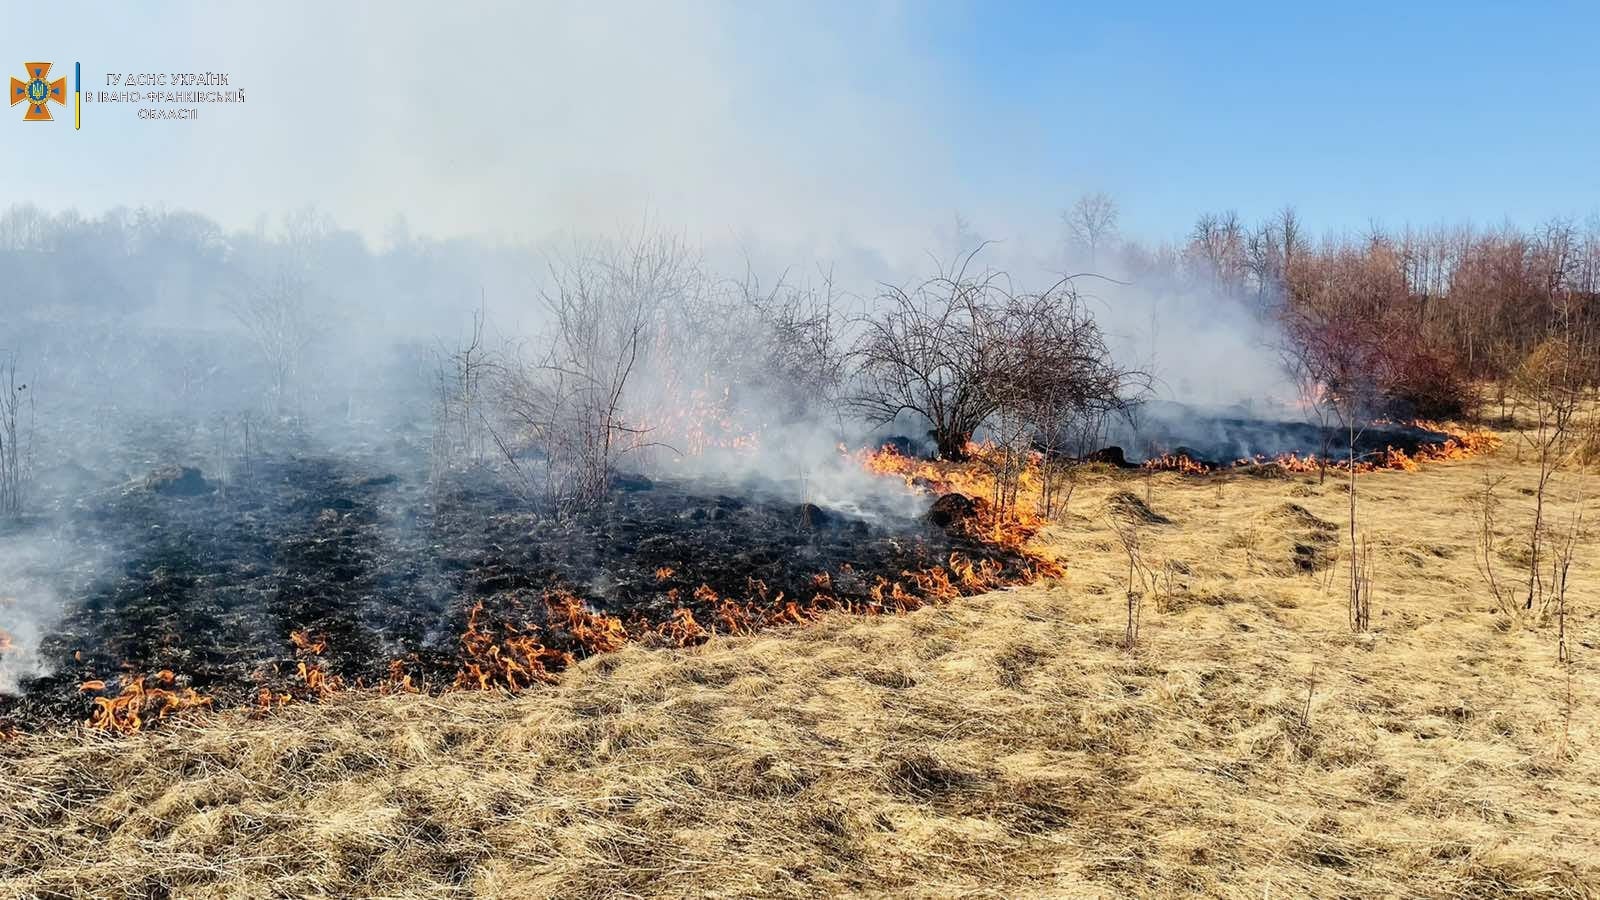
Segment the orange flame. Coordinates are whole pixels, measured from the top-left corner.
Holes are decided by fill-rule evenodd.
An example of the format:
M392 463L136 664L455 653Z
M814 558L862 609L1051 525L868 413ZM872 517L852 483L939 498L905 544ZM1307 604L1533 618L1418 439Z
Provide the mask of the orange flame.
M1156 471L1174 471L1188 475L1197 475L1208 474L1212 467L1196 461L1185 454L1179 453L1168 453L1148 459L1142 464L1143 468Z
M324 699L333 695L343 687L343 681L338 675L328 675L320 663L309 663L305 660L300 660L297 664L297 675L306 687L309 695Z
M659 629L660 635L674 645L681 647L700 642L707 637L707 633L695 619L691 611L682 607L677 607L666 622Z
M390 661L386 681L379 687L380 693L388 694L411 693L421 693L424 688L414 681L413 676L408 670L406 660L395 659Z
M587 654L610 652L621 649L628 639L628 632L619 618L590 611L581 599L564 590L556 590L546 593L544 598L550 623L565 629Z
M126 675L119 678L117 695L95 697L90 717L85 724L89 729L126 736L138 733L151 716L160 721L175 713L211 707L212 700L187 687L177 688L175 675L169 670L163 670L154 677L160 686L152 687L146 686L146 676ZM105 681L93 680L80 684L80 692L101 692L106 690Z
M892 445L855 454L860 463L872 473L901 477L913 491L936 494L959 493L978 501L976 521L977 528L971 529L973 536L1031 556L1025 545L1048 523L1038 513L1044 485L1043 457L1036 453L1013 455L993 444L969 443L966 449L969 459L962 463L913 459L902 454ZM1017 466L1013 497L1001 497L996 473Z
M1501 444L1501 439L1489 432L1477 429L1464 431L1442 423L1419 420L1411 423L1412 427L1452 435L1441 442L1424 443L1411 452L1392 446L1354 463L1355 472L1362 474L1381 470L1417 471L1423 463L1454 461L1494 450ZM1325 469L1349 472L1352 465L1348 457L1331 456L1325 460L1314 454L1285 453L1272 457L1260 455L1235 461L1231 467L1273 466L1293 474L1313 474ZM1216 470L1212 466L1197 462L1182 454L1165 454L1145 461L1142 467L1157 471L1173 471L1187 475L1204 475Z
M888 448L855 455L871 471L901 478L910 489L931 493L958 491L974 499L977 521L967 526L975 537L1018 552L1027 562L1008 573L1000 562L952 553L946 563L918 571L904 570L896 580L877 576L864 602L839 598L835 590L836 576L854 577L850 564L812 575L809 600L790 598L756 578L748 578L745 598L724 597L704 582L691 592L691 605L677 605L664 622L624 621L589 609L581 598L558 587L543 593L544 625L493 619L480 599L471 607L460 642L461 662L451 687L458 690L517 690L552 681L576 660L572 652L547 645L547 637L582 654L610 653L647 634L679 647L700 643L716 633L743 635L771 626L805 624L830 611L868 615L903 613L962 596L1063 573L1059 563L1025 548L1045 522L1026 507L1040 488L1039 457L1026 458L1014 493L1003 510L984 498L995 496L995 470L1006 461L996 448L974 444L968 448L974 460L961 464L912 460ZM150 688L142 677L125 678L117 697L96 697L90 727L125 734L135 733L152 713L158 719L182 710L208 706L212 702L188 688L176 689L174 674L167 670L155 676L159 686ZM296 628L289 636L297 657L296 674L306 697L326 698L346 686L316 658L328 651L327 637ZM382 693L418 693L425 689L408 670L407 660L391 660L386 679L376 687ZM255 708L262 713L294 701L300 693L259 689ZM677 576L672 566L662 566L653 571L659 583ZM88 681L81 688L85 693L105 691L104 681ZM680 588L672 587L664 594L669 601L680 602Z
M466 631L460 640L464 662L454 682L456 689L485 691L500 688L517 691L538 683L554 683L554 672L562 670L574 661L570 654L546 647L537 638L538 626L520 627L513 623L502 624L499 637L493 628L484 622L485 611L481 599L470 610Z
M731 388L725 386L720 391L707 386L688 387L675 381L674 373L668 373L667 383L663 387L666 397L652 414L646 416L643 429L677 448L684 456L698 457L713 449L733 450L743 453L752 452L760 447L761 431L748 428L738 421L731 410L733 403Z
M255 704L255 711L260 714L269 713L272 709L286 705L293 701L292 695L285 693L273 693L269 688L263 687L258 691Z
M293 630L290 635L290 639L296 648L297 655L306 654L322 654L326 648L326 637L313 637L307 630Z

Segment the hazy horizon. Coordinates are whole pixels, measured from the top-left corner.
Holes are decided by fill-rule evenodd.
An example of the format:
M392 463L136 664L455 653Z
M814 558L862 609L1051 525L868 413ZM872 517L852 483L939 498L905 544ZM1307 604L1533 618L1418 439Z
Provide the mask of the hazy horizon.
M1586 31L1578 22L1452 7L1414 8L1376 30L1361 10L1316 18L1245 7L1205 17L1165 5L1137 17L1100 9L1009 8L994 11L967 4L788 7L701 3L594 8L476 4L439 19L421 7L223 6L198 14L179 4L98 10L57 31L6 40L13 75L27 59L51 60L59 77L81 61L86 90L104 89L105 73L224 71L246 102L206 106L196 122L141 122L127 105L86 103L82 130L72 130L70 103L51 125L15 122L0 150L8 200L95 215L117 206L196 210L236 230L312 205L375 244L402 218L413 234L528 243L567 233L612 234L648 216L702 244L769 245L787 257L880 254L896 267L920 261L956 213L1017 256L1046 256L1060 237L1059 212L1083 192L1106 191L1120 203L1123 232L1148 242L1181 238L1198 212L1236 209L1246 222L1293 204L1316 233L1469 221L1531 226L1551 215L1582 219L1598 209L1590 159L1571 149L1593 143L1595 124L1574 105L1597 73L1592 54L1561 51Z

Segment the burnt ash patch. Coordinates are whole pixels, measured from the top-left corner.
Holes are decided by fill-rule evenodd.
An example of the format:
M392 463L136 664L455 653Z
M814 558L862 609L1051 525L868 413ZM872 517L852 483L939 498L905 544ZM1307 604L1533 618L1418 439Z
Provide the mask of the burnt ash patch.
M630 631L665 624L682 608L715 627L717 597L754 605L811 602L823 574L833 604L876 609L873 588L949 563L953 552L1020 582L1030 565L1020 554L970 535L960 521L851 514L795 500L780 487L621 478L607 497L575 517L546 515L490 475L464 475L430 488L420 457L332 455L288 451L252 461L250 475L225 484L182 469L95 492L72 503L56 536L108 561L86 589L60 586L67 605L38 649L51 675L22 680L20 695L0 695L0 718L26 726L84 720L90 704L79 683L168 670L220 707L254 702L261 690L307 695L296 664L307 659L345 685L383 684L396 660L418 685L446 688L463 666L462 636L476 607L482 619L524 634L533 629L555 650L582 656L584 646L550 619L549 606L536 600L554 590L579 598L592 611L628 621ZM310 655L290 637L298 631L323 647Z
M1168 455L1181 456L1210 468L1224 468L1243 461L1264 460L1291 454L1302 456L1327 454L1336 460L1348 452L1348 434L1339 428L1325 428L1307 423L1234 418L1193 417L1152 426L1153 436L1147 439L1147 459ZM1356 434L1355 451L1358 459L1370 459L1392 449L1414 454L1423 447L1442 444L1453 436L1413 425L1397 423L1373 423L1365 426ZM1121 447L1110 447L1097 453L1114 451L1119 465L1124 465Z

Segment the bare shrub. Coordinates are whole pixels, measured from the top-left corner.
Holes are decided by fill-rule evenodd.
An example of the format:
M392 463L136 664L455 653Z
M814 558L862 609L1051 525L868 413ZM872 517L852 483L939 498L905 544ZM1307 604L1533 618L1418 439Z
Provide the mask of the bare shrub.
M1584 527L1584 512L1583 499L1581 493L1564 529L1555 536L1552 549L1551 570L1551 592L1553 596L1553 608L1557 629L1557 662L1564 663L1569 662L1568 639L1568 598L1569 576Z
M1478 509L1478 526L1475 547L1475 561L1480 575L1484 580L1498 609L1509 616L1515 616L1517 609L1513 592L1496 571L1498 555L1496 522L1500 501L1495 492L1505 480L1505 475L1495 478L1485 472L1482 482L1482 488L1475 498L1475 504Z
M1150 391L1151 379L1144 371L1116 365L1099 327L1069 281L1063 280L1042 293L1021 295L1012 301L1006 315L1006 338L1014 354L1001 381L1003 403L1020 406L1044 442L1063 447L1088 432L1102 431L1109 416L1128 415Z
M434 427L430 458L434 482L459 459L472 465L483 462L488 451L489 433L484 406L488 384L496 364L486 340L487 310L486 303L473 312L470 334L453 348L440 347L435 353L435 392Z
M880 311L859 319L862 333L854 348L857 388L850 404L868 420L886 424L909 411L928 421L930 435L944 459L963 460L974 432L994 415L1003 400L997 388L1013 353L1006 343L1004 320L1010 298L1004 274L992 271L972 276L967 270L976 254L974 250L955 271L944 272L910 289L889 286L879 298Z
M1372 567L1371 550L1367 539L1363 534L1358 543L1353 541L1351 555L1351 582L1349 600L1350 624L1353 632L1362 633L1370 630L1371 623Z
M1387 409L1394 414L1436 420L1459 419L1473 415L1477 406L1475 389L1468 377L1465 365L1448 348L1431 344L1414 331L1395 329L1386 352L1383 389Z
M287 409L289 396L305 354L315 336L315 323L307 304L309 288L306 279L287 266L270 276L253 284L233 306L233 312L244 327L268 366L273 407L281 414Z
M32 470L32 443L35 407L33 401L34 393L29 391L27 383L19 380L16 356L7 353L0 361L0 517L15 517L23 511Z
M820 414L837 418L842 412L841 391L846 375L845 327L842 293L836 289L831 272L823 271L817 284L793 284L780 280L770 291L762 292L758 283L747 276L739 291L742 304L757 316L755 372L748 373L768 387L771 398L781 404L780 413L792 422Z
M1569 463L1577 448L1578 420L1585 399L1586 349L1569 332L1551 336L1539 345L1518 368L1513 382L1519 402L1532 414L1533 428L1519 432L1522 442L1536 457L1538 468L1530 533L1530 555L1524 609L1533 610L1536 600L1544 612L1549 598L1542 568L1542 553L1546 537L1546 506L1551 485L1557 474Z
M1139 518L1115 507L1106 516L1124 551L1129 566L1125 594L1125 614L1124 648L1132 650L1136 645L1139 637L1144 599L1149 596L1159 605L1161 601L1160 588L1162 584L1157 568L1146 561Z
M1111 421L1122 409L1095 407L1078 411L1065 402L1050 402L1046 393L1046 401L1035 406L1036 427L1035 446L1040 455L1040 476L1041 480L1038 512L1047 518L1065 512L1077 484L1078 461L1105 444L1105 437ZM1138 393L1149 383L1137 375L1130 375L1132 388L1126 398L1130 407L1138 402Z
M681 306L701 282L698 262L677 238L644 235L633 241L582 248L551 264L551 287L540 295L550 320L546 334L529 354L504 365L499 382L500 408L513 429L511 440L495 436L508 461L519 468L516 449L522 445L543 455L547 463L545 488L551 500L563 507L602 496L620 458L649 444L647 415L629 408L629 387L636 374L649 362L668 310Z
M970 254L958 270L941 274L909 290L890 287L880 298L880 311L860 319L861 334L854 348L855 390L850 405L871 421L887 424L906 412L925 419L941 457L962 460L975 433L987 427L1000 452L1005 473L1017 471L1016 454L1030 452L1026 444L1042 443L1047 453L1063 447L1070 431L1128 405L1129 389L1142 382L1139 374L1115 366L1098 327L1066 279L1039 294L1014 293L1004 273L967 274L974 257Z

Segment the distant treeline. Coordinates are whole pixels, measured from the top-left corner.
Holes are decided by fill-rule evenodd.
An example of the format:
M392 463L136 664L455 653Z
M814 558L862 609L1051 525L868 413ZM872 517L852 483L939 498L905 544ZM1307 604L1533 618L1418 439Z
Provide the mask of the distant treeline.
M1292 372L1308 365L1318 373L1322 389L1364 390L1389 411L1446 416L1463 412L1474 394L1470 382L1488 382L1507 388L1527 361L1554 342L1569 351L1572 379L1592 386L1600 375L1600 218L1581 223L1556 217L1534 228L1453 226L1388 230L1375 226L1360 234L1313 238L1295 210L1286 207L1268 220L1249 226L1235 212L1201 215L1183 241L1154 246L1114 240L1115 206L1098 194L1063 214L1070 246L1082 256L1092 249L1113 272L1133 281L1180 278L1220 296L1237 298L1283 325L1285 362Z
M1062 216L1067 229L1064 269L1095 271L1184 298L1189 319L1237 302L1279 326L1285 366L1316 390L1370 393L1372 402L1392 413L1442 416L1463 413L1478 381L1509 387L1526 361L1554 340L1579 381L1596 382L1600 323L1600 220L1551 219L1534 228L1442 226L1316 237L1292 207L1251 225L1232 212L1200 215L1183 239L1154 245L1118 236L1116 203L1105 195L1089 195ZM305 285L307 306L317 312L322 328L426 337L455 334L481 300L535 296L534 280L548 269L548 245L502 244L473 238L437 239L413 235L400 219L376 242L312 209L233 231L193 212L119 208L93 217L15 204L0 214L0 312L8 326L0 346L27 354L28 321L75 323L117 321L123 335L129 326L238 332L238 306L288 272Z

